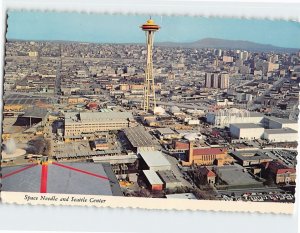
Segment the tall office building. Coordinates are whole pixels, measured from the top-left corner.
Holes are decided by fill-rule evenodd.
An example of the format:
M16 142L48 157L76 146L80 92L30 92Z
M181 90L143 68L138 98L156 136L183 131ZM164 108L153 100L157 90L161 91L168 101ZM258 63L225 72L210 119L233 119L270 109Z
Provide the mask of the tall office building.
M243 51L239 53L239 59L241 60L245 60L243 61L248 60L249 53L247 51Z
M219 88L222 89L228 89L229 87L229 75L227 74L221 74L220 76L220 80L219 84L220 82Z
M205 87L207 88L211 88L212 86L212 80L213 74L211 73L206 73L205 76Z
M216 88L225 89L229 88L229 74L225 73L220 74L216 73L206 73L205 76L205 87L208 88L213 88L218 89Z
M213 74L212 88L219 88L219 74L215 73L216 74Z
M145 73L144 89L144 93L143 106L144 112L149 112L151 109L154 113L155 106L156 108L155 89L153 71L153 63L152 59L154 32L158 30L159 30L160 27L150 18L146 23L141 26L142 30L145 31L146 35L147 53L147 59ZM154 101L152 105L150 105L150 101Z

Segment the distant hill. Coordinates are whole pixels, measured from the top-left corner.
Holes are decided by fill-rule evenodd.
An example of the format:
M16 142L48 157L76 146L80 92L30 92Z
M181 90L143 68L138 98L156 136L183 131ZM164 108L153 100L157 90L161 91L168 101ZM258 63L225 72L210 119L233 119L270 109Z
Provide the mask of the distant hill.
M279 47L268 44L262 44L248 41L238 40L230 40L211 38L207 38L192 42L182 43L170 42L166 42L156 43L156 46L169 47L193 48L206 48L227 49L238 49L252 51L256 51L267 52L271 51L284 52L296 52L300 50L300 49L294 48L287 48Z
M179 42L159 42L155 43L156 46L165 47L193 48L212 48L219 49L217 48L224 49L237 49L258 52L268 52L272 51L279 52L286 52L291 53L300 51L300 48L287 48L274 46L270 44L262 44L248 41L240 40L229 40L213 38L207 38L192 42L185 42L187 43ZM132 45L130 44L140 45L144 46L144 43L107 43L75 41L50 40L28 40L10 39L6 40L9 41L32 41L60 43L62 44L67 43L95 44L115 44Z

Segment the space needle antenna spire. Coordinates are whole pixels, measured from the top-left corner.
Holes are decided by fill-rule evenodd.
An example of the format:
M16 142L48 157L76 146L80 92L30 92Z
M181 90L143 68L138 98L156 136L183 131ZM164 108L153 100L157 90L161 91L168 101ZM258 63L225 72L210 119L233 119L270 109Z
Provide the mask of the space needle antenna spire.
M154 114L154 110L156 106L155 89L155 85L153 71L153 59L152 61L153 53L153 48L154 32L155 32L161 28L153 21L150 15L150 18L146 23L141 26L142 30L145 31L146 35L147 56L145 73L144 86L143 108L144 112L148 112L151 110ZM149 103L152 101L152 104Z

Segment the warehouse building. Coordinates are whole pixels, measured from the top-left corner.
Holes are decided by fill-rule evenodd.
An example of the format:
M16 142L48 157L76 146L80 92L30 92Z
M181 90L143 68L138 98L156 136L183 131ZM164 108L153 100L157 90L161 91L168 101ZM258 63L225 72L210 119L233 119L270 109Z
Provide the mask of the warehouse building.
M73 112L69 112L65 114L65 130L64 135L68 137L69 136L76 136L90 133L107 131L124 129L129 127L133 121L133 117L131 113L127 112Z
M36 105L35 107L31 107L26 109L23 114L18 117L16 124L21 125L26 125L30 126L30 127L39 123L43 126L44 126L47 120L49 114L47 109L37 107Z
M209 123L221 128L227 127L231 124L248 123L258 124L262 122L264 118L264 115L260 113L256 112L246 112L239 110L231 109L225 110L221 109L216 112L209 112L206 116L206 121Z
M298 133L296 130L288 128L283 128L281 129L265 129L263 136L263 138L269 141L270 142L291 142L298 141Z
M150 170L156 171L171 170L171 165L170 163L160 151L142 151L139 153L140 159L141 157L141 162L140 166L141 166L143 170L149 169Z
M132 149L138 153L141 151L151 151L155 150L156 146L158 146L158 144L150 134L146 131L144 127L140 126L136 127L133 127L125 129L124 128L124 133L132 148Z
M260 151L235 151L230 154L237 160L237 161L240 165L244 166L248 166L261 164L263 163L272 161L273 159L268 156L262 152Z
M163 190L163 183L162 181L155 171L151 170L143 170L143 173L146 179L148 187L153 191L159 191Z
M171 129L169 128L159 128L155 131L157 131L158 135L161 140L166 139L168 139L177 138L179 135Z
M293 120L282 118L270 117L266 117L266 127L270 129L276 129L289 128L298 131L298 122Z
M170 189L174 189L174 188L182 186L182 183L179 181L171 170L166 170L164 171L158 171L157 173L159 177L160 177L163 182L164 186L164 188Z
M237 124L230 124L230 132L232 137L240 139L244 139L249 140L258 139L262 137L264 133L264 128L261 126L257 124L251 123L241 123Z

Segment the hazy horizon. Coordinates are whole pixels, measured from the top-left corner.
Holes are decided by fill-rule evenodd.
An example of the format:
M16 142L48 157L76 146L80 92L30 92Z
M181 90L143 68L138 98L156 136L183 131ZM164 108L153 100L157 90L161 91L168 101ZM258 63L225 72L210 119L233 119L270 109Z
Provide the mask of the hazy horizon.
M60 41L86 43L119 44L130 44L145 43L145 35L139 27L150 17L147 15L120 15L75 13L55 12L9 11L7 21L8 27L6 36L7 40L48 41ZM250 42L267 45L272 45L277 47L299 49L300 47L300 24L291 21L246 19L226 18L212 18L179 16L152 16L156 23L160 25L161 29L155 34L155 42L164 42L187 43L209 38L228 40L237 40Z

